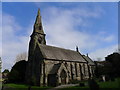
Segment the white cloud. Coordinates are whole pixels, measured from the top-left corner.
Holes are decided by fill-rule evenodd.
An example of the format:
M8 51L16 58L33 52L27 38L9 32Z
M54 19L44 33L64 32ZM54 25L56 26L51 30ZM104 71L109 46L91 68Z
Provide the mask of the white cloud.
M53 45L54 45L66 48L73 49L74 49L77 44L81 50L86 49L92 49L96 46L101 42L112 42L114 40L114 36L113 35L109 35L103 34L101 37L101 32L95 33L97 34L92 34L92 35L87 32L84 32L80 29L76 29L76 26L85 27L89 27L89 26L91 22L87 20L90 18L100 18L101 16L104 12L101 8L97 9L98 8L93 9L92 11L87 8L82 8L66 9L51 7L53 8L51 8L44 10L43 15L45 15L44 21L43 23L45 31L47 35L47 40L48 44ZM48 15L49 13L49 17ZM99 40L100 42L98 42Z
M110 43L116 41L115 38L116 40L116 36L111 33L109 33L104 30L104 31L97 32L99 33L95 35L97 36L95 36L98 41L104 43L102 42L106 43Z
M107 33L105 31L101 31L100 30L99 35L105 35Z
M97 33L95 34L97 35L92 34L92 35L86 32L82 32L81 30L75 29L75 25L83 27L85 25L86 28L90 22L87 22L86 24L86 18L98 18L102 16L103 11L100 8L98 11L94 10L91 12L87 9L85 10L84 8L84 13L82 9L78 10L76 9L66 10L62 10L58 8L53 8L53 7L44 11L44 15L46 15L45 12L49 13L49 17L45 16L45 17L49 18L48 20L46 23L44 19L43 22L44 20L44 28L47 35L47 42L48 44L61 47L75 50L75 46L78 45L81 53L82 50L94 50L90 54L93 59L96 59L100 57L103 59L106 55L110 54L115 51L116 46L110 46L96 50L95 46L96 47L102 45L103 43L106 44L106 42L110 42L114 41L115 37L112 35L106 35L106 32L101 31ZM78 18L77 18L73 16L77 16L78 14ZM88 14L85 16L86 12ZM47 20L48 19L44 18L45 19Z
M94 60L98 60L96 59L101 58L101 60L105 60L105 56L106 58L108 54L109 55L113 53L114 51L115 53L118 48L118 45L113 45L108 47L97 49L97 50L90 53L89 52L90 57Z
M46 18L43 19L45 19L43 23L45 31L47 34L47 40L48 44L62 47L72 49L74 49L76 45L78 45L80 49L81 50L86 49L90 49L97 45L96 40L93 40L94 36L95 35L91 35L86 32L81 32L83 31L79 29L75 29L76 26L86 27L89 26L90 22L87 21L88 18L99 18L101 16L102 10L99 9L97 12L96 9L91 12L89 9L75 9L77 8L64 10L62 8L58 8L52 7L50 8L45 10L43 13L44 14ZM49 16L46 16L46 12L49 13ZM88 44L85 43L87 42Z
M113 40L116 38L112 35L109 36L104 38L104 41L109 42L113 41Z
M21 36L17 35L16 31L17 32L21 31L19 30L23 30L23 29L17 22L14 17L8 14L5 14L4 12L3 16L2 20L3 19L2 31L3 29L2 36L3 41L2 39L3 42L2 43L3 48L2 46L2 54L3 66L3 70L6 68L10 69L12 66L15 60L16 55L22 52L26 52L25 51L27 52L28 45L29 35L25 36Z
M103 13L102 9L94 9L91 11L88 9L80 9L80 10L75 8L70 10L69 9L65 9L52 7L50 8L44 9L42 18L44 29L44 30L47 35L46 40L47 38L47 44L61 47L71 49L75 49L76 44L78 47L79 45L80 51L86 49L87 50L95 48L99 44L98 40L101 40L101 37L96 34L97 35L92 35L86 32L81 31L81 29L77 28L74 27L78 26L85 27L89 26L90 22L89 23L88 18L97 18L101 17L102 13ZM20 53L23 52L27 51L28 47L28 44L30 33L31 35L33 23L29 25L26 28L21 26L19 24L16 20L15 17L7 14L4 14L3 17L3 57L3 65L4 65L3 69L8 68L10 69L11 65L12 66L15 59L15 56ZM113 49L112 48L109 50L104 48L103 53L101 49L91 53L90 55L92 58L103 57L110 52L112 52ZM25 30L27 34L24 36L18 35L16 34L22 30ZM113 39L105 39L109 41ZM49 15L47 14L46 13L46 12L50 14ZM106 37L108 37L107 35Z

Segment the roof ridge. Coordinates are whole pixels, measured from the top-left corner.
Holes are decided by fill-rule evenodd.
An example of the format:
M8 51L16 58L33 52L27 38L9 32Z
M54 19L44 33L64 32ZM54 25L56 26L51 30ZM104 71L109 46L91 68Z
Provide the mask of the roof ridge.
M55 48L59 48L60 49L72 51L78 53L77 51L73 50L60 47L48 45L43 45L39 44L42 46L46 46Z

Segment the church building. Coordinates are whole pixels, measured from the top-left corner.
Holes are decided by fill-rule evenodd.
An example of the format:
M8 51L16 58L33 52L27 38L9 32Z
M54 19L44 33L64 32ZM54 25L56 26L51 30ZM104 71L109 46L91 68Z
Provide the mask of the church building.
M85 80L89 78L93 77L93 71L89 63L79 51L77 47L76 50L77 51L62 48L53 46L46 45L46 41L45 37L46 35L44 32L41 19L40 11L39 9L37 15L36 20L34 25L34 29L32 34L31 37L29 44L28 60L26 74L26 81L28 84L32 84L40 86L56 86L58 85L71 83L72 81L79 80Z

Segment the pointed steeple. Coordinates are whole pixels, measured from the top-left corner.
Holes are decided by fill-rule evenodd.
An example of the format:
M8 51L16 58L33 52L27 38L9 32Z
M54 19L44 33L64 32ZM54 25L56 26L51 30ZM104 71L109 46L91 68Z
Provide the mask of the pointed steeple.
M40 9L38 9L38 11L36 19L35 24L41 24L41 18L40 13Z
M31 37L32 41L34 39L35 40L36 38L36 42L37 41L41 44L42 44L46 45L46 41L45 38L46 34L44 34L43 27L42 26L42 22L40 13L40 9L38 9L38 11L36 19L34 25L34 29L32 34Z
M44 33L42 25L41 17L40 13L40 9L38 9L38 11L36 19L34 26L34 31L32 32L37 33L45 34Z

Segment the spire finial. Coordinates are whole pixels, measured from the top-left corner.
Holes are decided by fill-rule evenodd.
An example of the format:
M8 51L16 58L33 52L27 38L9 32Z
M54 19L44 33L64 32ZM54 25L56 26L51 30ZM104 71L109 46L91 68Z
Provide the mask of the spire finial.
M88 58L88 54L87 52L87 56Z
M76 51L79 52L78 46L76 46Z
M40 14L40 8L38 8L38 17Z
M35 24L41 24L41 17L40 12L40 8L38 8L37 16L36 19Z

